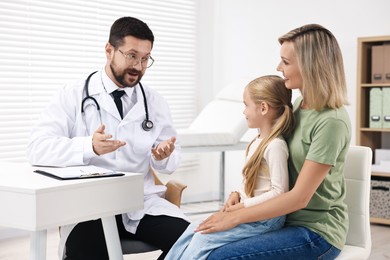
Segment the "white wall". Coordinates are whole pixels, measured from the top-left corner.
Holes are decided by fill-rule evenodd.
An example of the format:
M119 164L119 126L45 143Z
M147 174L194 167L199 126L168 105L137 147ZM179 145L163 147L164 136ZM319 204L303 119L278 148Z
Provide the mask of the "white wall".
M355 132L356 126L356 100L357 38L371 36L390 35L390 16L388 12L390 8L390 0L348 0L338 1L334 0L320 1L305 0L295 1L288 0L270 1L248 0L214 0L213 43L213 56L214 62L212 78L209 80L213 82L213 95L231 81L241 77L249 77L254 78L261 75L270 74L281 74L276 71L276 67L279 61L279 45L277 38L292 29L308 23L318 23L331 30L338 40L343 53L348 89L349 100L351 105L347 108L351 118L353 128L352 145L356 142ZM228 153L227 178L227 193L231 187L236 184L240 177L240 172L243 161L235 158L242 158L241 153Z

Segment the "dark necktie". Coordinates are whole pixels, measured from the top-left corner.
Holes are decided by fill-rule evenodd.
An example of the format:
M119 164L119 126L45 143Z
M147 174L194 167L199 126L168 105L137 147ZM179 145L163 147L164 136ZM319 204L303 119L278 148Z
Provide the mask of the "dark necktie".
M125 91L122 91L116 90L112 92L113 98L114 96L114 101L117 107L119 113L122 119L123 119L123 111L121 98L125 93Z

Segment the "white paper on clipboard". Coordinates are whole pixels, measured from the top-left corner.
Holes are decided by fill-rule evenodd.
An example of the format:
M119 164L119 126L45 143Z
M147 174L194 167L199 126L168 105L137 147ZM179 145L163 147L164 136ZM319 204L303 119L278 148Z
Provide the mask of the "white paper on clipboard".
M100 167L92 165L82 166L58 167L38 167L33 171L50 177L51 177L63 180L72 179L94 178L101 177L107 177L122 176L125 174L120 173Z

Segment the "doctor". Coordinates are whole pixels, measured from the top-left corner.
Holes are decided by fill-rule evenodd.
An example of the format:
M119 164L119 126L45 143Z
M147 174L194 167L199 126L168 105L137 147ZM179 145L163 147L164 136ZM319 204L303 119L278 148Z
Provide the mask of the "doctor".
M157 92L141 84L141 80L146 70L154 61L151 55L154 39L153 33L145 23L133 17L123 17L114 22L111 28L109 40L105 47L107 62L103 69L77 82L67 85L61 89L43 112L39 120L32 130L26 156L33 165L62 166L85 165L94 165L114 170L144 173L144 209L116 216L120 235L142 240L158 246L163 252L159 259L163 259L170 248L189 224L184 214L174 205L162 198L165 192L165 186L156 186L149 168L152 167L162 173L172 173L178 166L180 159L180 147L176 141L176 134L167 103ZM59 253L60 259L108 259L108 255L100 219L62 227ZM118 90L121 97L114 98Z

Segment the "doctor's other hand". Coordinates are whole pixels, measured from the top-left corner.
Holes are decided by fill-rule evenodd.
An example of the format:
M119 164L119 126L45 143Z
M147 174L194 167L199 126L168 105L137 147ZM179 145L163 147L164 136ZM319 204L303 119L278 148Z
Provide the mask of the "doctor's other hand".
M152 155L154 159L158 161L167 158L171 155L175 148L176 137L171 137L170 139L162 142L157 145L157 147L151 149Z
M118 140L108 140L113 136L109 134L105 134L104 129L105 131L105 125L100 125L94 133L92 139L92 143L93 151L98 155L102 155L116 150L120 147L124 146L126 143L122 141Z

